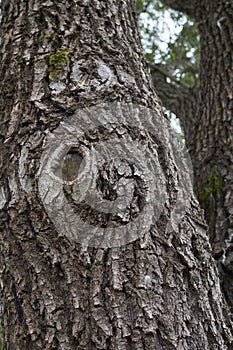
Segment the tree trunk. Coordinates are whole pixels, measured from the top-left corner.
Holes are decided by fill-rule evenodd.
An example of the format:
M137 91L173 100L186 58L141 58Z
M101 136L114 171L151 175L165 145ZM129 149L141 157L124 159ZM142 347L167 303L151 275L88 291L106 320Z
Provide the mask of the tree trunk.
M233 143L232 135L233 127L233 95L232 91L233 81L232 67L233 63L233 44L231 38L231 33L233 29L233 8L232 3L224 1L200 3L197 11L199 24L201 52L200 88L197 116L193 136L190 143L194 169L196 190L202 206L205 210L207 220L209 227L209 233L214 255L219 262L224 291L229 303L233 308L233 245L232 241L233 233Z
M231 33L233 29L233 7L231 2L224 1L200 2L192 3L184 1L176 3L171 0L162 1L177 10L188 14L195 19L199 28L201 57L200 68L200 85L197 92L173 83L166 83L166 77L162 85L158 77L162 75L156 68L152 69L153 80L161 98L166 107L175 113L181 120L185 136L186 144L190 151L194 170L195 191L201 204L205 211L205 217L209 227L209 234L214 256L218 262L221 275L222 286L228 302L233 308L233 245L232 241L233 233L233 178L232 167L233 161L232 154L233 96L232 92L233 80L232 66L233 62L233 47L231 37Z
M71 350L84 349L222 349L231 349L232 327L220 290L217 269L212 258L202 213L190 189L181 181L182 167L187 168L183 160L178 158L173 146L175 142L164 127L166 123L151 85L141 49L133 1L117 0L47 1L4 1L2 31L1 110L1 180L0 197L1 219L1 258L4 350L41 349ZM120 207L104 212L104 205L117 199L115 183L126 184L122 191L133 188L130 204L124 212ZM99 148L102 157L116 145L116 156L98 167L88 153ZM81 200L87 187L94 184L102 197L102 202L95 202L90 194L89 203ZM144 157L137 158L145 148L150 158L145 172ZM160 199L159 206L147 204L156 195ZM126 229L126 234L117 242L118 235ZM125 160L120 151L132 156ZM104 232L111 232L109 239L105 240ZM74 217L80 218L73 230ZM101 148L105 141L108 151ZM183 198L184 211L179 204ZM77 179L82 183L76 188Z

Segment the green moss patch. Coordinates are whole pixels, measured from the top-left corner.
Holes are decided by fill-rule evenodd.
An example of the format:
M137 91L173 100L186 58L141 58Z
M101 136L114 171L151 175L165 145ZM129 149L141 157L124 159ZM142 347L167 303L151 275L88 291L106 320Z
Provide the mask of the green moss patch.
M51 79L57 78L62 72L64 65L65 65L69 62L69 58L68 56L70 52L70 50L64 50L58 49L55 54L51 55L49 58L49 75Z
M215 172L211 172L206 185L199 193L199 197L200 201L203 205L207 205L212 197L216 199L219 199L222 194L222 193L224 186L224 182L222 178Z

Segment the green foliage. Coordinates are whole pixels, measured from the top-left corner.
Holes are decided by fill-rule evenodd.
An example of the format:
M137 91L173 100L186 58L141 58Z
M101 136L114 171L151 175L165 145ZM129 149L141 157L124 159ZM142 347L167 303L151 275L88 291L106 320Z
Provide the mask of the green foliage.
M70 52L70 50L64 50L58 49L55 54L51 55L49 58L49 75L51 79L57 78L61 73L62 71L63 66L69 62L69 58L68 56Z
M167 62L173 65L174 69L176 70L175 74L179 79L180 81L189 86L196 86L198 79L198 70L200 58L199 49L199 37L198 30L196 26L192 21L188 20L185 24L184 24L180 33L175 40L175 41L168 44Z
M213 170L210 175L207 182L206 186L199 192L199 195L200 203L205 206L206 205L210 202L211 198L219 199L222 194L222 193L224 186L224 182L222 178L215 172Z
M173 10L166 6L157 0L148 1L144 0L138 0L137 3L138 12L140 12L139 20L144 48L146 57L150 63L156 63L163 64L168 74L189 87L198 86L198 76L200 56L199 51L199 35L197 27L190 17Z
M149 6L153 1L154 0L136 0L136 10L138 15L139 15L143 12L146 12L147 11Z
M142 0L137 0L136 3L136 10L139 15L143 10L144 6L144 1Z

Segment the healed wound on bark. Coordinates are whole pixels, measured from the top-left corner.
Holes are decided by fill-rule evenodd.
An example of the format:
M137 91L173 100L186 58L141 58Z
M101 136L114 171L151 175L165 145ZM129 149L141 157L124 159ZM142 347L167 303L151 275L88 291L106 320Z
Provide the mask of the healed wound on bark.
M133 102L154 109L158 123L166 123L151 84L141 47L133 1L110 0L106 1L86 0L81 2L14 0L5 2L3 10L1 86L6 86L1 96L1 106L3 114L0 132L1 167L0 220L2 253L1 258L4 347L11 350L34 349L109 349L197 349L228 349L231 341L231 330L224 312L224 304L220 290L216 267L213 262L207 237L200 218L202 214L193 194L188 195L189 205L183 219L175 230L165 231L177 199L178 173L167 132L160 141L158 135L150 136L151 147L163 170L166 181L167 196L161 215L144 236L120 248L101 249L84 247L60 234L54 227L39 197L37 176L46 140L61 123L70 119L77 111L107 101ZM65 175L68 180L80 174L76 163L74 172ZM55 71L59 73L54 79L49 79L49 75ZM72 163L77 154L71 150L70 156Z

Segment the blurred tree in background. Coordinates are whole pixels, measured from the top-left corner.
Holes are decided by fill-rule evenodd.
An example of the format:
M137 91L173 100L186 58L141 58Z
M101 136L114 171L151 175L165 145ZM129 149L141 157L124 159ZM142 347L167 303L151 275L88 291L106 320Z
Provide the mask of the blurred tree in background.
M155 64L163 70L165 75L168 77L168 83L172 80L186 85L189 87L197 86L198 82L198 74L200 57L199 42L199 36L198 29L194 21L188 16L172 9L158 1L146 1L144 2L140 0L137 7L138 9L140 25L144 47L146 57L151 64Z
M199 39L199 34L198 29L193 19L185 14L174 10L161 2L156 0L150 1L137 0L137 8L145 56L150 64L155 87L162 101L167 113L171 119L172 125L179 136L183 139L183 132L180 127L187 111L182 106L182 98L191 88L195 97L198 84L198 78L200 58Z
M205 215L209 228L209 234L213 250L213 254L218 263L223 289L229 304L233 306L233 245L232 241L233 233L233 161L232 156L233 112L233 96L232 92L233 80L233 44L232 40L233 20L233 3L222 0L202 3L198 1L193 2L169 0L160 1L154 0L137 0L137 7L143 44L146 57L149 61L154 85L174 125L175 121L175 116L179 118L186 144L190 152L194 171L194 189L202 207L205 211Z

